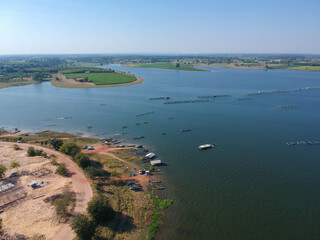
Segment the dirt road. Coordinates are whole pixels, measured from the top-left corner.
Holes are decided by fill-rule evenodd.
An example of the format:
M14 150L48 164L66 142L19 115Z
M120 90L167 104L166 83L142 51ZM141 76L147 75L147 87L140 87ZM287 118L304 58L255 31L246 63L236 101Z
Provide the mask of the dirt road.
M77 165L70 158L59 152L38 146L33 145L25 143L19 143L18 145L24 148L33 147L37 149L41 149L49 155L54 154L57 158L57 162L61 164L65 164L68 170L72 175L70 179L72 182L73 191L76 193L76 200L74 212L71 218L68 223L63 225L60 230L56 233L54 238L51 239L56 240L62 240L60 239L68 240L72 240L75 236L72 230L69 225L73 217L80 213L86 213L87 204L91 199L93 195L92 189L89 182L83 173ZM0 142L0 146L12 146L17 143Z

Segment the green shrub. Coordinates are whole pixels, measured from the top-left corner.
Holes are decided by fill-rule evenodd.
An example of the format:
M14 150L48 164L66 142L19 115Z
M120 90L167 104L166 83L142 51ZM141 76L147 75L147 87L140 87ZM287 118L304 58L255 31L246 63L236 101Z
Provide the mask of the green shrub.
M79 146L77 146L75 142L67 142L61 145L60 150L63 154L64 153L72 157L74 157L79 153L80 153L81 150Z
M102 169L98 169L90 166L84 169L84 170L86 174L89 178L99 177L104 175L104 171Z
M107 199L101 195L99 195L95 197L88 203L88 206L87 210L90 215L95 222L99 224L100 223L104 223L109 220L111 220L115 217L115 213L111 206L110 205Z
M27 151L28 156L30 157L39 156L43 156L43 151L44 150L40 149L35 150L34 147L29 147Z
M66 176L64 177L68 176L68 172L66 167L65 164L61 164L61 166L60 164L56 171L59 175L64 176Z
M164 199L166 200L161 201L159 205L160 209L167 209L173 202L173 201L169 199Z
M10 167L11 169L15 168L19 169L17 168L20 167L20 163L17 161L13 161L10 163Z
M154 239L154 236L157 230L158 230L162 223L160 222L156 222L152 224L151 224L148 229L148 240L150 240Z
M79 240L87 240L91 239L95 232L95 225L93 221L90 221L88 217L82 214L78 214L73 220L71 224L71 227L72 229L76 234Z
M90 166L91 164L90 158L85 154L81 153L79 153L75 155L74 159L77 164L83 169L84 169Z
M8 169L2 164L0 164L0 179L2 179L3 175L4 177L5 171Z
M35 156L41 156L43 152L44 151L40 149L36 149L38 150L35 150Z
M64 142L60 139L52 139L49 141L52 146L53 146L54 150L58 151L62 145L63 143Z
M34 147L29 147L27 151L28 156L31 157L35 156L35 151Z

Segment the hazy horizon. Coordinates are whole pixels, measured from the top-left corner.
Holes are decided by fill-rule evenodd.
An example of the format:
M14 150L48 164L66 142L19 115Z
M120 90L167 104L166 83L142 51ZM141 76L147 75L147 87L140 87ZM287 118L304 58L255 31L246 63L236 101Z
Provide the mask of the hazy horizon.
M219 1L171 1L166 0L158 2L144 0L136 1L101 1L89 2L81 0L75 1L49 0L45 1L33 0L28 1L18 0L0 2L0 55L39 54L134 54L141 55L146 54L177 55L198 54L320 54L320 2L315 0L297 1L280 1L271 0L266 3L246 0L240 2L232 0L227 3Z

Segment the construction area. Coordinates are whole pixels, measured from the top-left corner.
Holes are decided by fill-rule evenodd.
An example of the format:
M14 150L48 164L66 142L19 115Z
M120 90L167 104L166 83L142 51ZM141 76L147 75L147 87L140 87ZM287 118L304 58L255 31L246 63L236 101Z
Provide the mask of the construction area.
M56 167L50 163L50 159L40 156L28 157L26 147L20 146L21 150L15 150L11 145L7 145L0 142L0 163L6 166L7 170L0 183L0 216L2 223L4 234L4 239L16 239L11 237L19 235L29 238L37 234L42 235L47 239L52 238L64 223L60 223L56 215L54 206L47 202L43 201L44 199L62 192L65 187L70 185L70 179L61 176L55 173ZM12 169L11 170L10 165L13 161L18 162L20 166Z

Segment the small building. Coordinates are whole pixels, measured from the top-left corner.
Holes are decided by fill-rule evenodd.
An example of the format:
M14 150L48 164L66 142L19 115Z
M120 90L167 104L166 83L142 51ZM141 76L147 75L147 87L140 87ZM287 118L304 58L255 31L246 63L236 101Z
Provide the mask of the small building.
M33 188L36 188L37 186L37 182L36 181L32 181L28 183L29 186Z
M2 192L14 187L15 185L11 183L7 183L9 184L1 185L0 188L0 192Z
M150 159L151 159L155 157L155 154L151 152L147 154L146 157Z
M161 160L154 160L150 161L150 164L153 166L158 166L162 165L162 164Z

